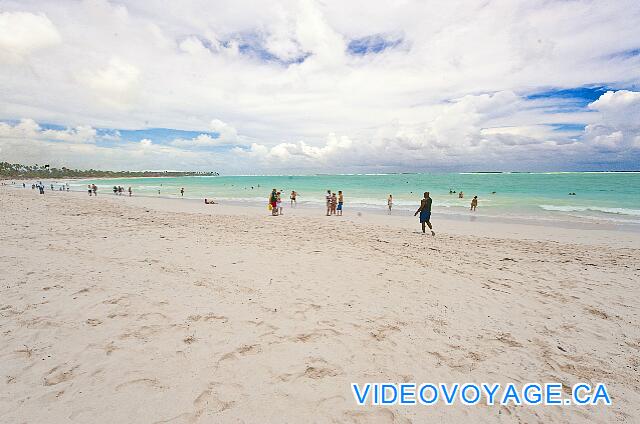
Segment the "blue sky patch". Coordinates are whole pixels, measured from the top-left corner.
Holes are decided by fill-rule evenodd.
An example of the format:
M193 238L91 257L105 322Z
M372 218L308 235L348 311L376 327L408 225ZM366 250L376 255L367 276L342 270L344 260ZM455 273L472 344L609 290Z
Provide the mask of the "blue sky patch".
M190 131L162 128L149 128L151 129L133 130L118 130L122 139L127 141L138 142L144 139L150 139L157 144L163 144L178 139L191 139L205 133L213 138L218 138L219 134L214 132L196 131Z
M293 58L285 59L279 57L270 52L266 49L263 37L257 33L245 33L241 34L238 34L228 40L221 41L222 45L227 48L230 47L232 41L236 41L238 44L238 50L240 54L266 63L276 63L285 66L293 64L299 64L303 62L312 54L308 52L305 52Z
M585 125L586 124L566 123L559 123L557 124L549 124L549 126L553 128L554 131L565 132L580 132L584 131Z
M590 103L596 100L611 88L604 86L592 86L588 87L580 87L560 89L551 89L530 94L524 97L526 100L555 99L562 100L563 104L569 107L585 107Z
M636 49L632 49L624 50L607 56L611 59L616 59L620 58L625 59L640 56L640 48L634 48Z
M386 38L379 34L377 34L351 40L347 46L347 50L350 54L363 56L369 54L376 54L388 49L391 49L401 44L402 40L401 38L393 39Z

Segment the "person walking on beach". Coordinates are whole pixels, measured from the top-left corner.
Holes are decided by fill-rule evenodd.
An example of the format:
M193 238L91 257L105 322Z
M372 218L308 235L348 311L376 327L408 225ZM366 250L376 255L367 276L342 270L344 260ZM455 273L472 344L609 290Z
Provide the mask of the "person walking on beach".
M326 216L330 216L331 210L331 201L332 199L331 190L327 190L327 195L325 196L326 202L326 208L327 208L326 212Z
M389 215L391 215L392 205L393 207L393 201L392 194L389 194L389 196L387 200L388 212Z
M342 191L338 191L337 208L337 214L338 216L342 216L343 206L344 200L343 196Z
M271 193L269 199L269 204L271 207L272 216L276 216L278 215L277 204L277 190L274 188Z
M432 228L432 224L430 222L432 200L429 192L424 192L424 197L421 201L421 205L415 213L414 216L420 214L420 222L422 225L422 230L423 234L426 233L425 225L427 225L431 231L433 237L435 233Z
M472 211L476 211L477 206L478 202L478 197L476 196L474 196L471 202L470 210Z
M297 195L296 191L292 191L290 197L291 203L291 207L295 207L297 203Z
M91 188L92 186L93 195L97 197L97 194L98 188L95 184L92 184Z
M131 186L128 187L128 192L130 198L132 195L132 190Z
M89 196L92 196L92 187L89 183L88 188L88 192Z
M181 195L182 198L184 195L184 187L182 187L180 191Z

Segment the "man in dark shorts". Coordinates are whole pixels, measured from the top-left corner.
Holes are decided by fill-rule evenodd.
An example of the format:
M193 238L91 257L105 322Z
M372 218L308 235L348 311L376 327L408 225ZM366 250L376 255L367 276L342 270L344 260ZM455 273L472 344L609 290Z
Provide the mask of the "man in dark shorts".
M435 236L435 232L432 230L432 226L430 222L432 200L429 192L424 192L424 197L421 201L421 205L415 213L414 216L420 214L420 222L422 225L422 232L426 233L425 223L429 228L433 236Z

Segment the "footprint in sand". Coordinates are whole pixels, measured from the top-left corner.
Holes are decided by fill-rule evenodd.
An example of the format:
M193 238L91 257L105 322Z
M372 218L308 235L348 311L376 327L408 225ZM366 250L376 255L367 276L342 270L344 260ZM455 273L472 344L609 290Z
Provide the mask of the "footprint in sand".
M122 306L130 306L131 302L128 298L130 296L126 295L125 296L121 296L117 298L107 299L102 302L104 304L112 304Z
M202 392L193 402L193 404L196 409L193 414L196 420L202 416L210 416L213 414L217 414L233 407L235 403L234 401L225 401L221 400L215 388L217 386L212 382L207 389Z
M321 379L327 377L333 377L338 375L341 373L336 369L328 367L316 366L307 366L302 376L312 379Z
M411 420L401 416L388 409L378 409L374 411L348 411L344 413L345 421L350 423L361 424L410 424Z
M140 378L125 382L120 384L115 387L115 390L118 391L122 390L122 389L133 385L147 387L159 390L163 390L168 387L162 385L157 379L151 378Z
M126 332L120 335L120 339L124 339L133 338L144 341L148 341L150 337L160 331L160 326L143 326L134 330Z
M226 316L213 314L214 313L210 313L204 316L203 315L203 320L207 322L210 321L219 321L223 323L224 323L228 322L228 318Z
M145 320L149 318L153 318L156 317L160 318L164 320L168 320L168 318L166 315L159 312L148 312L150 313L145 313L141 314L138 316L138 320Z
M51 386L56 385L74 378L74 370L79 366L73 366L75 367L65 369L60 366L56 366L47 373L44 377L44 386Z
M333 366L323 359L318 357L313 357L311 358L307 358L308 363L303 371L295 374L287 373L276 376L277 379L281 381L288 381L294 378L308 378L314 380L322 379L328 377L333 377L344 374L341 369Z
M391 325L385 325L374 331L369 334L377 341L382 341L386 339L387 338L389 333L394 332L398 332L401 330L398 326L389 324Z
M102 321L98 319L89 318L91 319L87 319L86 322L87 324L93 326L97 326L103 323L102 322Z
M511 334L509 333L498 333L498 334L495 339L511 347L522 347L522 344L515 340Z

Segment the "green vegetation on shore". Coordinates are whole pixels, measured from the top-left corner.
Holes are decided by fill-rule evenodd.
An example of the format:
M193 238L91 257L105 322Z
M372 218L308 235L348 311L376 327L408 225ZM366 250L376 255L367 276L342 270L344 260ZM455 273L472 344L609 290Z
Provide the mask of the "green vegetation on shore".
M40 165L36 164L31 166L19 164L13 164L6 162L0 162L0 178L102 178L107 178L126 177L130 178L137 177L174 177L203 175L218 176L218 172L192 172L170 171L116 171L96 170L92 169L86 170L72 169L64 167L60 168L54 168L47 165Z

